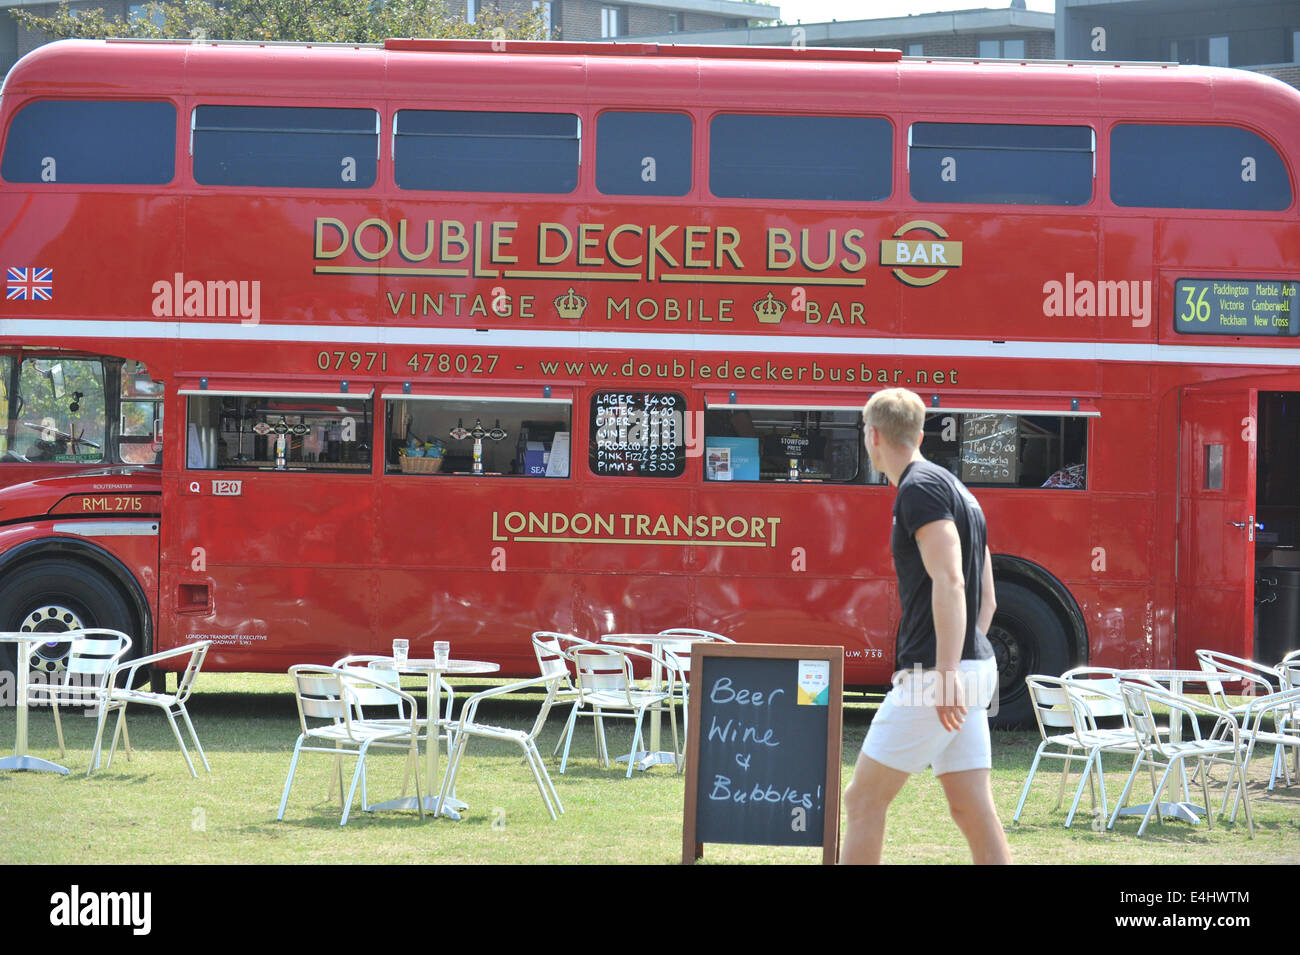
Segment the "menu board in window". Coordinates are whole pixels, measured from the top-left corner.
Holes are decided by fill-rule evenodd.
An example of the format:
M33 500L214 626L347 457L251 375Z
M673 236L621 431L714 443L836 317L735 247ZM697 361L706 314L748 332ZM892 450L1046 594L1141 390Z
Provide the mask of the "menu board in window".
M961 426L961 464L960 477L963 482L1013 484L1018 482L1018 423L1016 415L989 413L963 415Z
M685 398L674 392L602 391L592 395L589 467L596 475L619 475L649 477L677 477L685 470Z

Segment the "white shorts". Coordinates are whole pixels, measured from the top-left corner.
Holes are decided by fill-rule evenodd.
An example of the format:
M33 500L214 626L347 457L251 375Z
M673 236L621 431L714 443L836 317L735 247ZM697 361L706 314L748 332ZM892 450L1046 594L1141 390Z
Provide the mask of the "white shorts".
M963 660L958 665L967 712L959 730L946 730L940 722L935 704L938 675L934 670L899 671L894 678L894 685L872 721L861 749L866 756L890 768L907 773L918 773L931 764L935 775L978 769L991 769L991 749L987 710L999 686L995 659Z

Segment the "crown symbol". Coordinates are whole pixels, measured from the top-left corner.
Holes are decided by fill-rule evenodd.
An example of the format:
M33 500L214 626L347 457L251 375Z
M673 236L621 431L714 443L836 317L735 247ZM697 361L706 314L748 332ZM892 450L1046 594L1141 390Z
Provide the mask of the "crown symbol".
M588 300L575 292L574 288L570 287L565 295L559 296L553 301L560 317L567 319L578 319L582 317L588 304Z
M788 306L774 297L773 293L769 291L764 299L758 301L753 305L753 310L759 323L766 324L780 324Z

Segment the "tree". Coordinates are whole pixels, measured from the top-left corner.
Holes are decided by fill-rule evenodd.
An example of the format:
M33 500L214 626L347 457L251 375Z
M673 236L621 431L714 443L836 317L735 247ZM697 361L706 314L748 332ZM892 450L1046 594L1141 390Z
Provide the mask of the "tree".
M40 16L19 9L12 14L27 30L43 32L52 39L121 37L232 40L365 43L380 42L388 37L437 37L513 39L548 39L541 9L524 14L503 12L494 8L480 11L473 25L449 9L445 0L205 0L147 3L136 16L108 17L102 9L71 10L65 0L52 16Z

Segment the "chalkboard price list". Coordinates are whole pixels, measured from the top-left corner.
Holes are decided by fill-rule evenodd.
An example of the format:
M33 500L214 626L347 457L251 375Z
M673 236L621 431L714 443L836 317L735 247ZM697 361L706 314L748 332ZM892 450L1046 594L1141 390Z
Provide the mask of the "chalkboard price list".
M599 392L592 396L589 464L594 474L651 477L674 477L683 473L685 466L685 398L679 393L630 391L626 392Z
M961 480L965 482L1015 484L1018 479L1018 424L1016 416L1000 414L969 414L962 417L961 432Z

